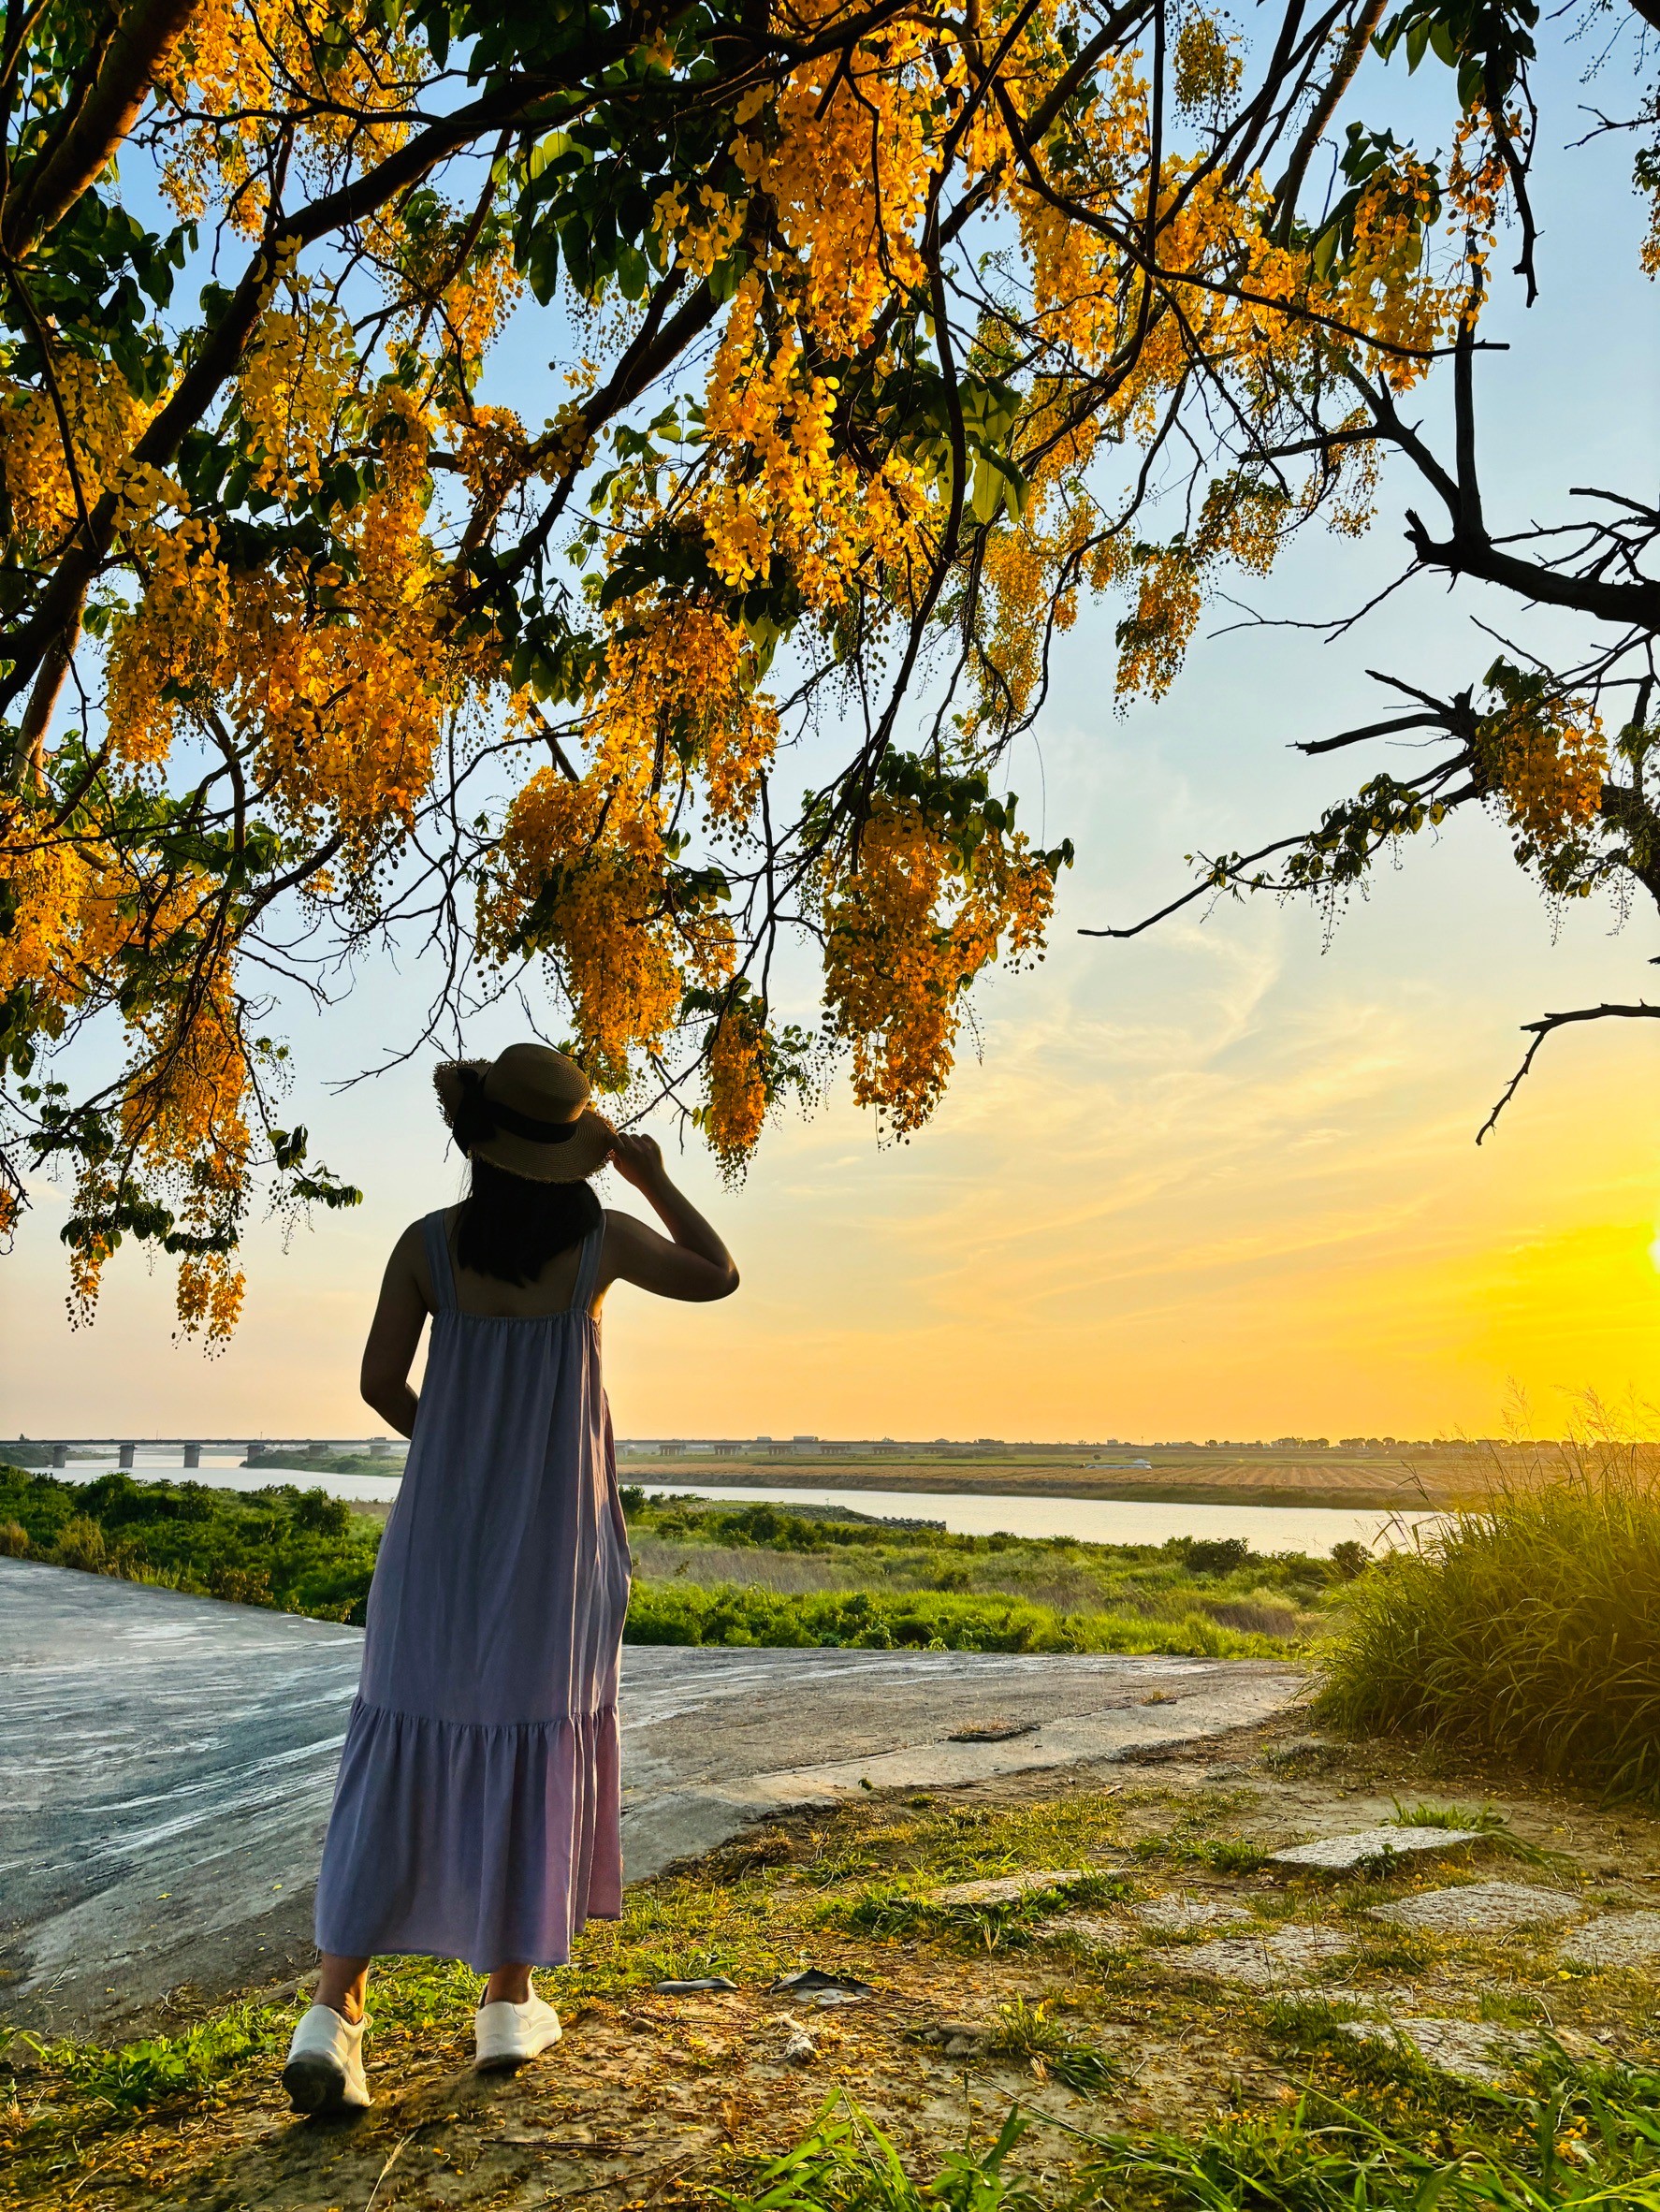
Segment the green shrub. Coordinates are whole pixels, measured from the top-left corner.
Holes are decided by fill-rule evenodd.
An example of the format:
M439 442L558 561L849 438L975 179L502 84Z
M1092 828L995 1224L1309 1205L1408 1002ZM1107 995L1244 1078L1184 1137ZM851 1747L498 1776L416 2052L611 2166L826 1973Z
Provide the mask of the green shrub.
M380 1535L378 1526L324 1492L280 1485L249 1493L221 1490L197 1482L138 1482L126 1474L109 1474L83 1486L0 1465L0 1522L16 1531L22 1550L57 1564L327 1619L361 1621Z
M1660 1522L1653 1448L1603 1444L1573 1452L1566 1477L1533 1484L1499 1477L1483 1504L1351 1584L1326 1661L1317 1712L1330 1724L1355 1733L1411 1733L1490 1748L1551 1776L1569 1777L1614 1795L1653 1798L1660 1795Z
M1276 1639L1230 1629L1197 1612L1172 1622L1113 1613L1062 1613L1053 1608L1007 1597L950 1592L833 1591L785 1594L746 1584L706 1587L677 1579L634 1582L625 1636L631 1643L959 1650L1007 1652L1171 1652L1198 1656L1259 1656L1284 1650Z
M1241 1538L1218 1539L1179 1539L1189 1572L1207 1577L1226 1576L1244 1566L1252 1557L1249 1542Z
M55 1564L90 1572L103 1572L107 1564L109 1553L103 1531L98 1521L87 1515L79 1515L67 1521L61 1530L52 1554Z

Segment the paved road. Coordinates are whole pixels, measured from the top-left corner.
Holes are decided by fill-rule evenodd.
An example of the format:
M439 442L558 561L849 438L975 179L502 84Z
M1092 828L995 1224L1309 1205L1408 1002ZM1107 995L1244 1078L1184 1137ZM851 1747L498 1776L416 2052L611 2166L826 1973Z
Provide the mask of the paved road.
M143 2014L183 1982L207 1993L306 1959L311 1886L361 1647L361 1631L0 1558L0 2015L44 2027L113 2026ZM624 1662L624 1851L631 1879L645 1879L677 1858L711 1848L767 1812L833 1801L862 1787L949 1786L1001 1773L1117 1758L1138 1748L1191 1740L1266 1717L1296 1695L1302 1677L1274 1665L1155 1658L630 1647ZM954 1731L995 1716L1036 1725L997 1744L951 1741Z

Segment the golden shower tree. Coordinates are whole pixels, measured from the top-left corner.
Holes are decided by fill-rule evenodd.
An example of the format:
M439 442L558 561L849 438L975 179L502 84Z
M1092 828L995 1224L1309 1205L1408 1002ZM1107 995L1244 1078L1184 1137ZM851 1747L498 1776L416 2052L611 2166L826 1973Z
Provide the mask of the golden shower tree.
M257 1186L284 1204L354 1201L282 1116L285 1049L266 1028L284 989L328 995L400 934L434 953L442 972L428 1037L507 989L539 986L601 1089L673 1092L736 1169L779 1093L844 1051L858 1097L905 1135L940 1097L974 976L1040 955L1068 845L1034 847L999 773L1084 594L1121 604L1119 688L1159 693L1179 663L1214 575L1265 568L1300 527L1364 528L1382 451L1414 452L1400 404L1449 353L1466 381L1496 236L1518 222L1529 260L1530 0L1274 2L1247 40L1201 0L16 0L0 31L0 1033L8 1215L31 1157L75 1180L66 1240L82 1304L125 1236L177 1257L181 1321L214 1339L235 1325L239 1229ZM1580 821L1600 755L1564 693L1519 689L1485 720L1481 773L1525 822ZM1349 116L1356 79L1392 48L1451 64L1446 165ZM804 1031L774 1010L774 955L794 935L823 954L822 1025ZM1448 546L1423 528L1420 560L1468 566L1477 538L1459 459ZM836 766L804 794L786 750L808 729L844 733ZM546 380L491 373L509 320L551 359Z

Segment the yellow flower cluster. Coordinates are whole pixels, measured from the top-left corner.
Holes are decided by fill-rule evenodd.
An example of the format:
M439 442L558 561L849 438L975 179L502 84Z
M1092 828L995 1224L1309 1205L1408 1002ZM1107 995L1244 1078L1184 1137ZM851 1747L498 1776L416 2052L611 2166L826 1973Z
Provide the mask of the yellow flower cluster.
M1482 722L1476 748L1478 764L1501 793L1508 823L1541 852L1548 854L1590 827L1600 817L1602 787L1608 769L1607 742L1599 719L1583 700L1521 701Z
M686 983L720 984L732 973L733 940L730 925L721 916L676 908L664 881L664 826L654 804L542 769L514 797L478 897L477 923L481 953L502 965L525 953L543 953L554 966L571 1008L583 1064L597 1089L618 1091L628 1087L634 1049L654 1052L665 1042L677 1019Z
M679 606L660 603L620 606L619 630L609 647L605 678L592 705L590 779L626 795L631 808L642 805L671 771L699 774L706 811L715 822L735 823L749 814L776 748L778 726L775 706L756 686L755 652L738 625L710 606Z
M124 376L107 361L94 361L80 354L60 353L52 367L73 444L73 473L56 411L47 392L0 377L0 478L21 552L50 558L80 518L76 487L89 512L108 490L123 491L131 485L130 451L152 412L134 400Z
M853 1096L879 1112L893 1135L907 1137L927 1121L949 1081L967 985L1001 953L1012 965L1040 955L1053 903L1054 879L1019 833L988 834L967 861L914 800L879 798L863 828L856 863L825 867L823 895L825 998L838 1034L852 1045Z
M223 1253L182 1256L177 1270L176 1308L182 1334L200 1334L211 1348L225 1345L234 1332L241 1313L245 1288L245 1274Z
M1041 675L1050 619L1057 634L1071 629L1076 618L1078 580L1085 575L1098 591L1107 586L1106 565L1117 563L1124 541L1111 538L1095 563L1087 560L1088 542L1096 518L1088 502L1074 502L1055 529L1046 528L1047 487L1040 484L1020 523L992 534L983 552L981 584L994 614L980 679L980 719L1003 726L1022 721L1034 703Z
M1139 587L1133 609L1119 625L1117 688L1122 696L1143 691L1155 700L1163 696L1177 675L1201 610L1202 597L1196 558L1184 547L1153 550L1141 563Z
M771 1099L768 1071L769 1039L764 1010L759 1003L744 996L723 1011L708 1050L701 1126L717 1161L728 1180L738 1177L759 1141Z
M699 187L694 200L683 185L675 184L660 195L653 211L653 221L665 242L672 242L677 260L700 277L706 277L733 250L743 235L749 211L747 200L730 197L706 184Z
M959 92L966 69L961 51L939 38L940 26L921 10L914 17L890 21L858 46L849 65L833 51L792 72L778 95L760 85L738 106L734 158L752 189L766 199L790 258L802 324L823 349L841 357L865 341L896 288L923 284L925 272L915 244L939 157L940 98ZM794 10L804 37L839 14L837 0L810 0ZM770 266L775 278L784 276L789 264L779 255ZM764 118L769 129L750 128Z
M291 307L268 309L241 369L237 391L257 487L284 501L319 487L325 460L338 441L342 405L356 394L358 362L349 323L334 301L314 304L304 280L290 280Z
M337 525L356 562L354 575L286 555L253 571L237 571L220 559L213 526L192 517L150 519L135 534L147 575L142 599L115 623L109 651L108 709L112 749L132 764L159 764L168 757L181 723L217 714L238 731L258 735L257 767L276 804L295 824L334 823L360 861L394 828L407 824L428 784L445 711L459 700L466 674L443 641L440 601L430 588L435 560L426 529L428 426L415 400L395 386L380 394L381 480ZM309 365L265 384L263 348L244 397L259 430L256 470L288 488L312 481L322 467L325 381Z
M33 988L61 1015L71 1010L113 957L126 932L111 880L84 848L55 836L23 801L15 801L0 810L0 874L12 904L9 927L0 934L0 1000L21 986Z
M178 1230L187 1237L211 1241L234 1226L246 1189L251 1137L245 1112L249 1077L231 964L220 954L205 951L181 999L157 1005L133 1024L135 1054L120 1105L124 1160L87 1163L76 1182L76 1213L92 1226L85 1240L70 1247L71 1316L79 1324L92 1319L105 1266L121 1240L113 1214L124 1186L131 1188L131 1164L150 1171L153 1188L172 1195ZM182 1334L201 1336L211 1349L222 1346L235 1331L243 1296L243 1275L226 1252L211 1248L182 1254L177 1268L176 1310ZM182 890L167 902L175 922L184 919L189 892Z
M198 223L214 202L226 207L234 226L249 239L260 234L269 204L261 157L291 134L301 168L319 185L346 148L364 165L394 153L409 136L409 94L423 75L423 52L408 39L386 29L386 11L372 0L197 0L158 76L157 91L178 115L191 117L190 128L170 132L162 186L181 220Z
M1198 8L1182 19L1172 46L1173 87L1178 107L1187 114L1206 115L1224 108L1240 87L1244 68L1236 39L1224 33L1216 20Z

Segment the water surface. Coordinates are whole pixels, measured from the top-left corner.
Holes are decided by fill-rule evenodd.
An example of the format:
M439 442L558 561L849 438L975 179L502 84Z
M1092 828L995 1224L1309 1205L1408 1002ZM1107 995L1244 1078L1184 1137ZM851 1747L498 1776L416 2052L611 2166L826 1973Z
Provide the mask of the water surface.
M975 1535L1001 1533L1034 1538L1063 1536L1100 1544L1160 1544L1172 1537L1245 1538L1259 1554L1292 1550L1326 1557L1337 1542L1350 1540L1387 1547L1410 1544L1415 1528L1434 1526L1444 1517L1426 1510L1392 1514L1382 1509L1080 1500L1056 1497L801 1487L720 1486L680 1481L639 1481L635 1486L653 1495L680 1494L738 1504L775 1503L805 1509L832 1505L876 1518L941 1521L950 1532ZM361 1473L318 1475L241 1467L238 1455L205 1452L195 1478L212 1486L246 1492L285 1481L353 1501L388 1501L396 1497L400 1472ZM177 1448L137 1453L133 1473L138 1479L185 1478ZM114 1468L114 1453L106 1461L75 1461L57 1473L62 1480L89 1480Z

